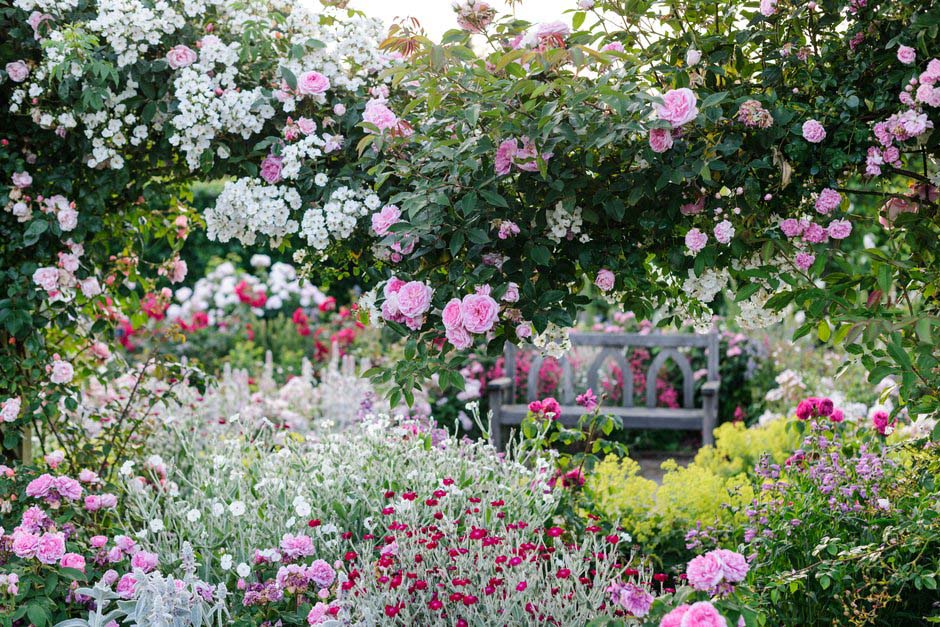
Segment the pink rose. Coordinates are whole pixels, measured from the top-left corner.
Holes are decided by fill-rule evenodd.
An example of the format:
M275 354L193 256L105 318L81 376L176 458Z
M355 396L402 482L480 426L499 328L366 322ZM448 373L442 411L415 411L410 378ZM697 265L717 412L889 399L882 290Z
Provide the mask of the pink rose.
M260 174L261 178L271 185L275 184L281 180L281 173L283 160L281 157L271 154L269 154L263 161L261 165Z
M374 99L367 102L363 115L363 121L374 125L381 131L391 129L397 126L399 121L398 118L381 100Z
M680 627L727 627L727 621L714 607L710 602L704 601L692 604L683 615L680 623Z
M462 301L457 298L452 298L445 306L442 311L442 316L444 327L449 331L458 328L462 328L463 324L463 318Z
M803 226L801 222L793 218L789 218L782 221L780 225L781 231L789 238L799 236L803 231Z
M813 254L805 252L801 252L796 255L795 260L795 265L802 270L805 271L809 269L815 261L815 257Z
M600 269L597 274L594 283L602 292L607 292L613 289L615 285L615 276L613 272L607 269Z
M688 88L681 88L668 91L663 97L663 103L656 106L656 111L660 119L670 122L675 129L695 119L698 113L696 96L693 91Z
M300 534L296 535L288 534L284 534L279 545L282 552L290 558L296 558L314 555L315 551L312 538L308 536Z
M324 75L315 71L303 72L298 78L297 87L298 93L306 95L313 95L322 94L330 88L330 80Z
M690 252L695 255L703 249L707 242L708 236L697 228L693 228L688 231L685 237L685 243Z
M69 362L61 360L55 360L51 367L50 381L55 384L66 384L72 381L74 374L74 370L72 366Z
M769 17L773 15L777 12L777 0L761 0L760 2L759 9L761 14L766 17Z
M518 146L516 139L507 139L500 143L497 149L495 159L495 170L496 174L502 176L508 174L511 170L513 162L513 158L517 150Z
M309 135L315 132L317 127L316 123L314 120L304 117L300 117L296 122L297 126L304 135Z
M713 551L722 564L723 577L727 582L735 583L743 581L749 570L749 566L744 556L736 552L725 549L718 549Z
M23 189L28 187L32 184L33 180L31 176L28 172L22 171L24 172L14 172L11 177L13 185L19 189Z
M132 598L135 592L137 580L130 572L121 577L116 586L116 591L122 598L127 599Z
M462 350L468 348L472 345L472 337L468 331L462 326L459 326L446 330L446 338L453 346L459 350Z
M333 113L338 116L344 116L347 110L346 106L342 103L338 103L333 106Z
M683 604L678 606L664 616L659 625L659 627L680 627L682 623L682 619L688 611L690 607L688 604Z
M604 52L611 51L623 53L626 50L621 42L612 42L605 45L600 50Z
M398 308L400 313L407 318L418 319L430 308L430 304L433 291L431 287L422 282L412 281L403 285L398 292Z
M802 128L802 135L805 140L811 143L821 143L826 137L826 131L821 123L814 119L811 119L803 123Z
M96 277L89 277L80 281L79 286L83 295L87 298L92 298L102 293L102 290Z
M18 557L24 559L35 557L38 551L39 545L39 537L35 534L23 531L14 531L13 536L12 552Z
M149 572L155 569L158 564L158 556L154 553L143 551L139 551L131 558L131 566L136 569L139 569L145 572Z
M671 131L669 129L659 128L654 128L649 130L649 144L652 150L657 153L662 153L668 151L673 145L673 139Z
M0 404L0 422L12 422L17 419L19 413L21 408L21 399L17 396L8 398Z
M400 221L401 211L396 205L386 205L378 212L372 215L371 220L373 231L379 236L383 237L388 234L390 227Z
M847 220L836 220L831 222L827 228L828 235L833 239L840 240L847 238L852 233L852 224Z
M185 45L177 45L171 49L167 54L167 61L170 67L174 70L190 66L197 61L197 53Z
M390 294L399 292L401 288L405 285L405 281L394 276L392 276L386 283L383 288L383 294L387 300Z
M898 47L897 56L898 61L906 65L910 65L914 63L916 59L916 52L914 48L902 45Z
M483 334L489 331L498 319L499 305L491 296L484 294L471 294L463 297L462 304L464 327L471 333Z
M76 553L65 553L60 560L59 565L63 568L72 568L84 572L86 564L85 558L81 555Z
M513 303L518 302L520 296L519 289L519 285L514 282L510 282L508 285L506 290L501 299L503 301L509 303Z
M686 572L688 579L690 585L697 590L706 591L713 589L722 581L723 576L722 563L712 552L706 554L697 556L690 561L687 566Z
M45 533L40 537L36 550L36 556L39 561L45 564L56 564L62 558L65 553L65 535L61 532Z
M27 77L29 73L29 67L21 60L20 60L6 64L5 69L11 81L19 83L24 81Z
M888 413L884 411L876 411L872 416L872 423L875 430L882 435L885 435L890 422L890 417Z
M680 207L680 212L684 215L694 215L702 212L705 204L705 198L704 195L698 197L694 202L682 204Z
M532 326L528 323L520 323L515 330L517 337L521 339L526 339L532 336Z
M108 541L107 537L102 535L93 536L89 539L90 545L94 548L99 549L104 547Z
M824 188L819 194L815 203L815 208L819 213L824 215L839 207L842 200L841 193L829 188Z
M723 220L714 227L713 232L717 241L722 244L729 244L735 233L735 229L731 222L727 220Z
M805 225L803 231L803 239L811 243L824 243L828 238L828 232L820 225L812 222Z
M68 207L58 212L57 219L61 230L67 232L75 229L77 225L78 213L75 209Z

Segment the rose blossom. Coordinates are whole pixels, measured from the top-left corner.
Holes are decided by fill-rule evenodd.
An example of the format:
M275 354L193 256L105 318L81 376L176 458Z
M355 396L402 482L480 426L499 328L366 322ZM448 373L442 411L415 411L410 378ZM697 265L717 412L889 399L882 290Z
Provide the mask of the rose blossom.
M155 569L159 563L158 556L154 553L143 551L139 551L133 555L131 562L131 566L136 569L139 569L146 573Z
M297 85L298 93L306 95L313 95L322 94L330 88L330 80L324 75L315 71L303 72L298 78Z
M685 237L685 243L690 252L694 255L701 251L705 246L709 237L697 228L693 228L688 231Z
M33 180L31 175L27 172L23 171L24 172L13 172L11 179L14 186L20 189L23 189L28 187L32 184Z
M718 242L724 244L729 244L735 233L735 229L731 222L727 220L723 220L714 227L714 234Z
M121 577L117 584L115 591L124 599L129 599L133 597L135 591L137 580L130 572Z
M594 282L597 287L603 292L607 292L613 289L615 285L615 276L613 272L607 269L600 269L598 272Z
M401 211L396 205L385 205L379 212L375 213L371 216L371 222L373 231L378 235L383 237L388 234L390 227L400 221Z
M458 326L450 329L447 329L445 334L446 338L453 346L459 350L462 350L468 348L472 345L472 337L468 331L462 326Z
M690 585L697 590L706 591L713 589L720 583L723 577L722 563L713 552L697 556L690 561L687 566L686 572L688 579Z
M85 573L86 560L82 555L75 553L65 553L60 560L59 565L63 568L73 568Z
M775 14L777 10L777 0L761 0L760 2L759 9L762 15L766 17L769 17Z
M449 331L463 326L463 318L462 301L457 298L452 298L445 306L442 311L442 316L444 327Z
M497 149L495 159L495 171L497 175L503 176L510 172L513 162L513 157L517 151L518 145L516 139L507 139L500 143Z
M689 48L686 53L685 61L687 66L690 67L697 65L701 59L702 53L698 50L694 48Z
M805 252L799 252L795 257L795 265L802 270L805 271L809 269L815 261L815 257L813 254Z
M515 329L516 335L521 339L526 339L532 336L532 326L528 323L520 323Z
M501 299L503 301L509 303L513 303L518 302L520 296L519 289L519 285L514 282L510 282L508 285L506 290Z
M847 238L851 234L852 228L852 224L847 220L836 220L831 222L827 228L828 235L833 239L840 240Z
M185 45L180 44L172 48L167 54L167 61L170 67L175 70L186 67L196 62L197 58L197 53Z
M821 123L814 119L811 119L803 123L802 128L802 135L805 140L811 143L821 143L826 137L826 131Z
M19 83L24 81L27 77L29 73L29 68L22 60L18 60L6 64L5 69L11 81Z
M715 608L709 601L703 601L692 604L682 616L680 624L681 627L727 627L727 621Z
M916 52L914 48L902 45L898 47L897 56L898 61L906 65L910 65L914 63L916 59Z
M45 533L39 539L36 551L36 556L39 561L45 564L55 564L62 558L65 553L65 535L61 532Z
M74 370L72 366L69 362L60 359L56 359L52 364L50 378L51 382L55 384L65 384L70 383L74 375Z
M336 574L333 568L325 561L321 559L317 559L311 563L306 572L308 578L321 588L326 588L330 586L336 578Z
M260 177L270 184L274 184L281 180L282 158L273 154L269 154L263 161L261 165Z
M838 206L841 204L842 198L840 193L830 188L824 188L819 194L815 202L815 208L819 213L824 215L839 207Z
M429 310L433 289L424 283L416 281L411 281L403 285L398 292L398 310L404 316L408 318L417 319Z
M698 113L697 104L697 99L693 91L688 88L679 88L681 89L669 90L663 97L663 103L656 106L656 111L660 119L670 122L675 129L695 119Z
M463 297L462 307L464 327L471 333L483 334L489 331L497 320L499 312L499 304L487 294L471 294Z
M71 231L75 229L77 225L78 213L74 208L68 207L58 212L57 219L61 230L65 232Z
M373 99L367 102L364 112L362 117L363 121L374 125L381 131L387 130L396 127L399 121L396 115L380 100Z
M12 549L13 553L19 558L24 559L35 557L37 553L39 545L39 537L35 534L23 531L14 531Z
M0 422L12 422L17 418L21 408L21 399L18 397L12 397L7 399L0 404Z
M713 551L721 562L724 579L729 582L736 583L744 580L749 570L749 566L744 556L736 552L725 549L718 549Z
M82 280L79 284L82 294L87 298L92 298L102 293L102 290L96 277L89 277Z
M662 153L668 151L673 145L673 138L670 129L654 128L649 130L649 144L652 150L657 153Z
M799 236L803 231L803 226L801 222L793 218L789 218L782 221L780 225L781 231L789 238Z

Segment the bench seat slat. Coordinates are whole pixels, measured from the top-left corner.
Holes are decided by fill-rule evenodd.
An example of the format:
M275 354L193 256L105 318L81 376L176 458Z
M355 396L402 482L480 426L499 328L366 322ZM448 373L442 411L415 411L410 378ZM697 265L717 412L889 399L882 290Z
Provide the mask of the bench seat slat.
M680 409L636 407L603 407L603 413L622 417L625 428L696 430L701 429L704 416L704 409ZM521 404L503 405L500 411L501 423L508 425L519 425L528 412L528 406ZM562 413L561 422L567 426L574 426L584 411L583 407L566 405L561 408Z

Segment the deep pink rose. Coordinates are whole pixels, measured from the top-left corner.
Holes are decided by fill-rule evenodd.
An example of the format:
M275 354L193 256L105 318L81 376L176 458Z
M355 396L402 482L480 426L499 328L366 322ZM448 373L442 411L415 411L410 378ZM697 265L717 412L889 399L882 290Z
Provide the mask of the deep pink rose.
M172 69L178 69L190 66L195 63L198 57L196 52L184 45L177 45L170 50L167 54L167 62Z
M65 568L71 568L79 570L83 572L85 571L86 561L82 555L75 553L65 553L62 557L59 563L60 567Z
M692 604L684 614L680 623L680 627L727 627L727 621L714 607L709 601L703 601Z
M155 569L159 563L158 556L154 553L143 551L139 551L133 555L131 562L131 566L136 569L139 569L145 572L149 572Z
M799 236L803 231L803 226L800 221L792 218L787 219L782 221L780 225L781 231L789 238Z
M697 556L688 563L686 572L688 579L690 585L697 590L706 591L713 589L722 581L723 576L722 563L712 552L706 554Z
M398 292L398 309L401 314L407 318L418 319L430 308L430 304L433 291L431 287L422 282L416 281L412 281L403 285Z
M882 435L884 436L890 423L890 417L888 413L884 411L876 411L872 416L872 421L873 427Z
M802 128L802 135L805 140L814 143L821 143L826 137L826 131L822 124L816 120L811 119L803 123Z
M670 122L675 129L695 119L698 113L696 96L693 91L688 88L682 88L668 91L663 97L663 102L655 108L660 119Z
M774 15L777 11L777 0L760 0L759 10L763 16L768 17Z
M378 212L372 215L371 222L373 231L378 235L383 237L388 234L389 228L400 221L401 211L396 205L386 205Z
M261 178L270 184L275 184L281 180L281 174L283 159L278 156L269 154L263 161L261 165L260 174Z
M831 222L827 228L827 233L832 239L841 240L846 238L852 233L852 224L847 220L836 220Z
M683 604L678 606L663 617L658 627L680 627L682 619L688 611L690 607L688 604Z
M13 542L12 549L13 553L22 559L28 559L36 556L39 545L39 537L35 534L23 531L18 532L14 531L13 536Z
M652 150L657 153L662 153L668 151L673 145L673 139L671 131L669 129L659 128L654 128L649 130L649 144Z
M452 298L445 306L442 311L442 317L445 328L449 331L463 326L463 316L462 301L457 298Z
M313 95L322 94L330 88L330 80L324 75L315 71L303 72L298 78L297 85L297 92L304 95Z
M36 556L39 561L45 564L54 564L58 563L65 553L65 535L61 532L45 533L40 537L36 551Z
M20 60L5 64L5 69L11 81L19 83L24 81L27 77L29 73L29 67L21 60Z
M135 592L137 580L130 572L121 577L117 584L115 591L124 599L128 599L132 598Z
M827 214L840 206L842 199L842 197L840 193L830 188L824 188L819 194L815 203L815 209L821 214Z
M470 332L480 334L488 332L498 319L499 305L491 296L484 294L471 294L464 297L462 301L464 327Z
M597 274L594 284L603 292L607 292L614 288L615 284L615 276L613 272L607 269L601 269Z
M916 52L914 48L902 45L898 47L897 56L898 61L906 65L910 65L914 63L916 59Z
M808 270L812 266L815 261L815 255L805 252L799 252L795 257L795 265L800 269L804 271Z
M723 575L725 581L735 583L743 581L749 570L749 566L744 556L736 552L725 549L718 549L713 551L721 562Z

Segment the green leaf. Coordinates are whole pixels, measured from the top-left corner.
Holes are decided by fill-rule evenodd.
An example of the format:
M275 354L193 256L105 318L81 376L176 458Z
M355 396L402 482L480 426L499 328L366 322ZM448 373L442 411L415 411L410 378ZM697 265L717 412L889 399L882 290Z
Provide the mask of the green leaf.
M31 246L35 244L43 233L47 231L49 227L49 223L44 220L34 220L27 228L24 233L23 239L24 245Z
M820 320L817 329L817 335L820 341L824 342L828 342L831 336L831 328L829 324L826 320Z
M28 606L27 615L31 623L32 623L37 627L44 627L50 620L50 615L48 611L43 605L35 601Z
M534 246L531 251L531 256L534 262L541 266L548 266L550 261L550 251L544 246Z
M281 74L285 81L292 90L297 90L297 78L291 70L286 67L280 67Z
M715 106L723 101L727 98L728 94L727 92L718 92L708 96L703 102L701 106L702 109L706 109L710 107Z

